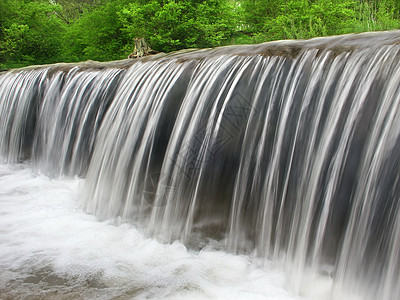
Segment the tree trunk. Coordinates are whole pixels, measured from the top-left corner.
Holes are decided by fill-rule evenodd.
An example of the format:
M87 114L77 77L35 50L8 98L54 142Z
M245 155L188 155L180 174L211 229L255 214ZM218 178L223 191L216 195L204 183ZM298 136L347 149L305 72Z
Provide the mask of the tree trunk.
M135 38L134 41L134 45L135 43L134 51L127 57L130 58L136 58L145 56L158 53L158 51L152 50L148 45L144 38Z

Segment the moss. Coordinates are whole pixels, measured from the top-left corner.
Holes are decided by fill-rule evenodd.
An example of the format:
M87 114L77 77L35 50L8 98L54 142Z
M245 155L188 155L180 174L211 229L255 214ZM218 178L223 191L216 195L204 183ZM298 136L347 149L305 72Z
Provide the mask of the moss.
M277 46L279 45L272 45L268 47L267 47L257 54L259 54L265 57L272 56L279 56L294 59L299 56L299 55L303 49L303 48L297 45L286 45L288 46L283 45Z

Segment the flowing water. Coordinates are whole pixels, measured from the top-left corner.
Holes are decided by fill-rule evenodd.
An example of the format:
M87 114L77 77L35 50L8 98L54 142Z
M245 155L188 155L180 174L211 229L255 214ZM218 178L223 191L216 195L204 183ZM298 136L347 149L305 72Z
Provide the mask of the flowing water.
M105 63L63 64L28 68L0 74L0 184L1 202L0 267L0 292L9 298L31 296L61 298L177 298L192 297L290 299L395 299L400 297L400 217L399 213L400 179L400 31L315 39L308 41L284 41L251 46L236 46L163 55L137 60Z
M162 244L153 239L144 237L134 226L127 224L116 226L110 222L100 222L93 216L83 213L78 202L80 187L85 180L62 177L55 180L32 171L29 165L0 166L0 299L181 299L261 299L290 300L299 299L285 289L285 281L283 272L278 266L270 265L268 271L261 268L247 256L239 256L211 249L212 244L199 251L188 250L182 243ZM321 280L319 294L324 293L330 282Z

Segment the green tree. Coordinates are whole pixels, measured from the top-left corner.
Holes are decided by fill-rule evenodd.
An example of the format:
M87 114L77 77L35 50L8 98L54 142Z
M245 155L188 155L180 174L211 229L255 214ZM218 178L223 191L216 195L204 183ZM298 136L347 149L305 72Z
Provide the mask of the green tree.
M352 32L377 31L382 30L399 29L400 27L399 10L400 6L399 1L387 0L377 1L371 0L373 1L363 1L357 2L355 9L355 18L354 27L352 28Z
M265 22L264 33L268 40L287 39L303 39L318 36L323 36L343 33L348 31L349 27L351 27L351 23L354 18L354 12L351 8L354 3L352 0L339 2L332 0L306 1L308 0L288 0L285 5L281 5L278 15L274 18L270 18Z
M236 28L236 20L234 16L233 4L229 1L216 0L196 1L171 1L152 0L145 3L142 1L133 2L119 12L119 16L124 25L124 31L132 40L136 37L145 37L150 43L152 48L161 51L171 51L185 48L218 46L228 43L235 32Z
M276 17L279 13L280 8L285 2L281 0L244 0L240 2L240 9L239 11L243 26L242 26L241 30L250 33L258 33L263 30L264 24L266 20L272 18Z
M399 20L394 19L395 7L389 3L385 5L381 3L373 1L337 0L288 0L281 4L275 16L270 16L265 18L264 26L257 34L258 40L300 39L313 38L311 37L334 35L356 32L361 32L375 30L385 30L399 28Z
M122 32L123 25L117 14L128 1L124 0L118 0L116 1L107 1L102 5L100 5L87 12L70 25L66 36L65 51L64 55L67 60L72 61L89 60L87 59L103 61L116 59L120 59L127 56L125 46L128 42L128 36Z
M28 1L2 0L0 7L1 8L0 19L1 23L0 32L0 62L8 62L14 64L26 64L55 62L58 60L63 47L62 43L62 39L65 29L61 21L57 18L55 12L61 8L47 1Z
M70 24L77 19L86 13L91 11L95 8L103 4L104 4L104 0L50 0L54 3L59 5L62 9L57 11L57 16L66 23Z

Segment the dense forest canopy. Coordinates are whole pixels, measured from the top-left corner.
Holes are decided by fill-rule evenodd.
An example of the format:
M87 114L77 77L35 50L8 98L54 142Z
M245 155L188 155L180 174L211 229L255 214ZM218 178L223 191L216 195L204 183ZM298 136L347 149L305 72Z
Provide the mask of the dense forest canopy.
M197 48L212 47L231 44L256 43L282 39L299 39L356 32L396 29L400 29L400 0L394 0L194 0L28 0L0 0L0 69L33 64L80 61L89 59L103 61L126 58L133 49L135 37L144 37L155 50L166 52L187 48Z

